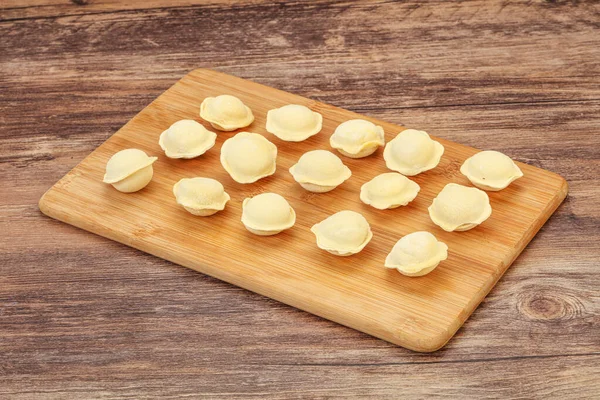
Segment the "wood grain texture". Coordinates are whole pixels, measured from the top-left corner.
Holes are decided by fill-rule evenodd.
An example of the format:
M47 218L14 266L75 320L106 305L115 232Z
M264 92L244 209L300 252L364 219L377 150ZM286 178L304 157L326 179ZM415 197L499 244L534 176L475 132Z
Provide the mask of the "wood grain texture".
M480 0L456 3L418 2L367 2L354 5L344 2L295 2L278 4L219 7L197 5L190 8L160 8L112 13L29 19L0 23L1 45L7 81L28 85L42 79L72 78L82 81L131 80L143 75L147 79L165 78L174 81L192 69L218 66L221 71L349 109L367 109L517 102L600 99L600 90L593 76L600 70L600 50L593 46L600 9L599 2L551 4L531 1L509 2ZM32 31L39 37L52 37L41 45L26 33Z
M599 103L598 3L594 1L509 1L320 3L317 10L301 3L219 5L172 8L166 1L150 10L113 11L89 10L104 2L94 0L82 5L57 0L61 8L43 16L42 10L11 11L18 21L0 22L0 183L0 377L0 398L122 398L177 397L288 398L422 398L428 395L471 398L598 398L600 304L598 276L600 208ZM187 71L200 67L213 68L399 124L420 127L444 138L479 148L494 147L524 161L559 173L569 180L569 196L446 348L432 354L414 353L292 308L42 216L35 204L44 191ZM224 36L214 30L215 18L228 29ZM26 0L16 6L52 3ZM250 40L237 40L240 32L249 32ZM422 36L421 28L435 26Z
M489 193L493 213L486 223L465 233L445 232L431 222L426 208L445 185L452 182L468 185L468 181L459 171L460 165L478 150L439 139L445 150L437 168L412 178L420 185L419 195L410 205L394 210L376 210L359 201L360 186L376 176L387 171L381 149L368 158L342 160L352 171L352 178L327 194L311 194L300 187L288 171L305 152L318 149L332 150L328 139L339 124L352 119L367 118L358 114L214 71L198 69L189 73L154 101L44 194L39 203L40 209L49 216L256 292L413 350L427 352L438 350L450 339L567 195L567 181L554 173L524 164L519 165L525 176L500 192ZM250 126L237 130L260 133L277 145L277 170L274 175L252 184L238 184L222 169L218 151L231 133L219 133L216 148L193 160L170 160L161 154L157 137L177 120L198 118L199 105L203 99L226 93L239 97L253 112L256 118ZM449 247L449 258L432 273L417 279L403 276L382 266L395 241L407 234L423 230L431 232ZM347 209L362 213L370 224L375 236L361 253L350 257L336 257L319 249L309 228L332 214ZM273 237L257 237L247 232L240 222L242 200L266 192L283 194L297 213L295 227ZM102 182L106 163L113 154L127 148L137 148L159 157L151 186L135 194L123 195ZM172 186L181 179L195 176L211 177L223 183L232 200L224 210L211 218L193 218L173 201ZM302 104L323 115L323 130L317 135L299 143L280 141L265 130L267 111L288 104ZM405 128L378 120L371 120L385 130L387 143Z

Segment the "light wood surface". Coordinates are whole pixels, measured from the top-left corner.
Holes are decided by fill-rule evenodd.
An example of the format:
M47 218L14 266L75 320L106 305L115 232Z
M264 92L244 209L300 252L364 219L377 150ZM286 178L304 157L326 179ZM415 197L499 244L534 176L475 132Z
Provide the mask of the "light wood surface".
M256 292L416 351L434 351L443 346L454 334L566 196L568 184L559 175L521 163L524 176L504 190L489 194L493 212L485 223L467 232L445 232L431 222L426 209L446 183L470 184L459 172L460 165L478 150L437 138L446 149L437 168L412 178L422 187L418 197L406 207L390 210L376 210L359 201L360 186L386 170L381 148L372 156L361 159L342 158L353 172L352 178L332 192L321 194L308 193L294 181L288 170L307 150L330 149L329 138L338 124L351 119L368 117L228 75L208 70L194 70L154 101L49 190L40 201L40 209L49 216ZM219 133L216 147L194 160L172 160L163 155L158 143L158 135L179 119L198 119L200 101L220 94L231 94L238 97L254 111L255 121L249 126L232 133ZM274 175L252 184L238 184L229 177L219 162L219 152L222 142L239 131L249 131L263 134L278 146L277 170ZM344 208L360 212L371 224L375 237L360 254L349 257L336 257L317 248L309 227ZM384 260L395 242L405 234L426 229L449 246L449 258L426 277L410 278L383 267ZM294 228L272 237L258 237L246 231L240 221L242 199L264 192L274 192L285 196L298 214ZM124 194L101 182L106 163L114 153L127 148L138 148L158 157L152 184L136 194ZM172 187L180 178L195 176L211 177L222 182L232 199L224 211L210 218L195 218L173 202ZM288 104L303 104L324 115L323 129L319 134L299 143L281 141L264 130L267 111ZM385 129L387 142L405 128L382 121L370 119Z
M600 257L600 153L600 54L598 49L600 2L474 0L425 2L247 1L231 3L89 0L8 0L0 3L0 202L0 397L9 399L136 398L288 399L292 398L421 399L425 397L567 399L597 398L600 391L600 275L597 268ZM229 284L44 216L36 204L44 192L160 94L191 70L201 67L214 69L401 125L422 127L442 138L479 148L495 148L529 164L560 173L570 184L567 198L446 347L433 353L416 353Z

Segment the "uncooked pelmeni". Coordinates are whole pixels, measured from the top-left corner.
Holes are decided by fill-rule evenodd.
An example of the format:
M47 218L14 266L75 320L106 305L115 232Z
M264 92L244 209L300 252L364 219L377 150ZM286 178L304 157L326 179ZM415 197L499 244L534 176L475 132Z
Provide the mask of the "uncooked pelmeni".
M395 208L406 205L415 199L420 190L420 186L415 182L396 172L382 173L368 182L362 185L360 195L360 200L364 203L381 210Z
M311 227L311 231L315 234L318 247L335 255L342 256L348 256L360 252L369 242L372 239L373 235L367 220L360 214L356 212L348 210L344 210L332 215Z
M433 201L428 210L432 221L446 231L465 231L471 229L485 221L491 215L492 209L490 204L488 195L482 190L453 183L448 183L442 190Z
M118 190L125 193L129 193L138 191L147 186L153 176L153 169L152 165L157 159L157 157L149 157L144 151L137 149L126 149L118 152L111 157L107 163L103 182L110 184Z
M264 177L274 174L276 169L277 147L260 134L245 132L240 132L223 143L221 150L220 161L224 168L237 183L252 183Z
M385 260L385 267L397 269L401 274L414 277L426 275L432 271L438 266L440 262L447 259L448 246L442 242L438 241L434 235L425 231L414 232L403 237L395 244Z
M439 142L432 140L426 132L412 129L406 129L398 134L396 137L387 144L384 150L384 159L388 168L407 176L413 176L425 171L435 168L438 164L444 151L444 147Z
M295 212L286 199L278 194L272 193L264 193L250 198L246 198L243 202L243 210L241 220L245 227L251 232L257 235L266 236L273 235L290 228L295 224L296 216Z
M329 151L323 150L314 150L306 153L301 156L298 162L289 169L290 172L296 181L305 189L312 192L321 193L327 192L332 190L349 178L352 174L349 168L343 164L339 157Z
M360 119L353 119L342 123L336 129L330 138L330 145L344 155L353 158L360 158L368 156L375 152L377 148L385 144L385 136L383 128L369 121Z
M322 115L311 110L306 106L294 104L290 104L279 108L268 111L267 115L266 130L284 141L299 142L305 140L310 137L317 134L322 128Z
M216 129L223 131L231 131L248 126L254 121L254 116L250 108L245 105L239 98L229 95L222 95L215 97L209 97L205 98L200 107L200 116L211 124Z
M176 159L181 158L188 159L197 157L203 154L214 146L217 134L208 130L201 124L193 120L181 120L174 123L159 136L159 144L164 151L167 157Z
M177 182L173 187L173 192L176 198L176 202L194 215L201 216L209 216L224 209L226 204L230 200L230 196L226 193L222 184L214 179L201 177L194 178L184 178Z
M498 191L504 189L515 180L522 177L523 173L511 158L500 152L496 151L482 151L465 160L459 171L468 178L472 184L481 189L491 191Z

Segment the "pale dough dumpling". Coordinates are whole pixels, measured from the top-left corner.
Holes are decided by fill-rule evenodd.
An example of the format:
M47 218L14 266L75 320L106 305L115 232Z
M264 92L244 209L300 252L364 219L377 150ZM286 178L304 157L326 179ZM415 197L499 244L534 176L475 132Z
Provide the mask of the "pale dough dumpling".
M181 158L189 159L197 157L203 154L214 146L217 135L213 132L209 131L199 123L193 120L181 120L174 123L160 135L159 144L164 151L167 157L176 159Z
M257 235L266 236L273 235L290 228L295 224L296 216L295 212L286 199L279 195L274 193L264 193L250 198L246 198L243 202L242 222L249 231Z
M298 162L289 169L290 172L296 181L305 189L312 192L321 193L327 192L332 190L349 178L352 174L349 168L343 164L339 157L329 151L323 150L314 150L306 153L301 156Z
M342 256L348 256L360 252L369 242L372 239L373 235L367 220L360 214L356 212L348 210L344 210L332 215L319 223L312 226L311 231L315 234L318 247L335 255Z
M266 130L284 141L299 142L319 133L322 127L322 115L311 110L306 106L294 104L290 104L279 108L268 111L267 115Z
M439 142L432 140L426 132L412 129L406 129L398 134L395 138L386 145L384 152L384 159L388 168L407 176L413 176L425 171L435 168L438 164L444 151L444 147Z
M407 235L401 238L394 246L392 250L388 255L385 261L385 267L390 268L394 268L404 275L415 277L426 275L435 269L441 261L446 260L448 247L445 243L438 241L434 235L425 231L419 231Z
M223 131L231 131L248 126L255 120L251 109L244 104L239 98L229 95L221 95L216 97L209 97L205 98L200 107L200 116L211 124L216 129Z
M118 152L111 157L107 163L106 170L103 181L110 184L118 190L125 193L129 193L138 191L145 187L151 180L153 176L153 169L152 165L157 159L157 157L149 157L144 151L137 149L126 149Z
M404 206L414 200L420 190L420 186L415 182L396 172L382 173L361 186L360 198L362 202L378 209L389 209L396 208L400 206Z
M378 147L385 145L385 136L383 128L369 121L360 119L355 119L344 122L338 126L330 138L330 145L344 155L353 158L361 158L370 155L376 151Z
M230 200L230 196L226 193L222 184L214 179L201 177L194 178L184 178L177 182L173 187L173 192L179 205L183 206L186 210L194 215L201 216L208 216L224 209L226 204Z
M515 180L523 176L523 174L519 167L515 164L511 158L500 152L494 151L482 151L465 160L459 171L468 178L472 184L481 189L491 191L496 191L504 189Z
M221 151L220 161L224 168L237 183L252 183L264 177L274 174L276 169L277 147L260 134L246 132L241 132L224 142Z
M471 229L485 221L491 215L492 209L490 204L488 195L483 191L472 187L468 187L453 183L448 183L442 190L433 201L428 210L432 221L446 231L465 231Z

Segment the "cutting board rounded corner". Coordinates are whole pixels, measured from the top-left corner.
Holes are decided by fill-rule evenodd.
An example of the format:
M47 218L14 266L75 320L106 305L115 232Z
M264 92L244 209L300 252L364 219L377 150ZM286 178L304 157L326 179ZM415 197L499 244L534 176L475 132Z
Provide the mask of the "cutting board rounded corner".
M561 203L564 200L568 194L569 190L569 186L568 182L565 178L560 175L556 174L557 176L561 181L561 183L558 195Z
M38 207L43 214L50 217L53 217L52 212L52 202L47 200L48 195L49 197L49 193L53 190L53 186L52 188L48 189L41 197L38 202Z
M391 341L395 344L416 352L423 353L431 353L441 349L453 338L457 331L441 331L431 335L424 334L418 338L412 337L405 337L400 340Z

